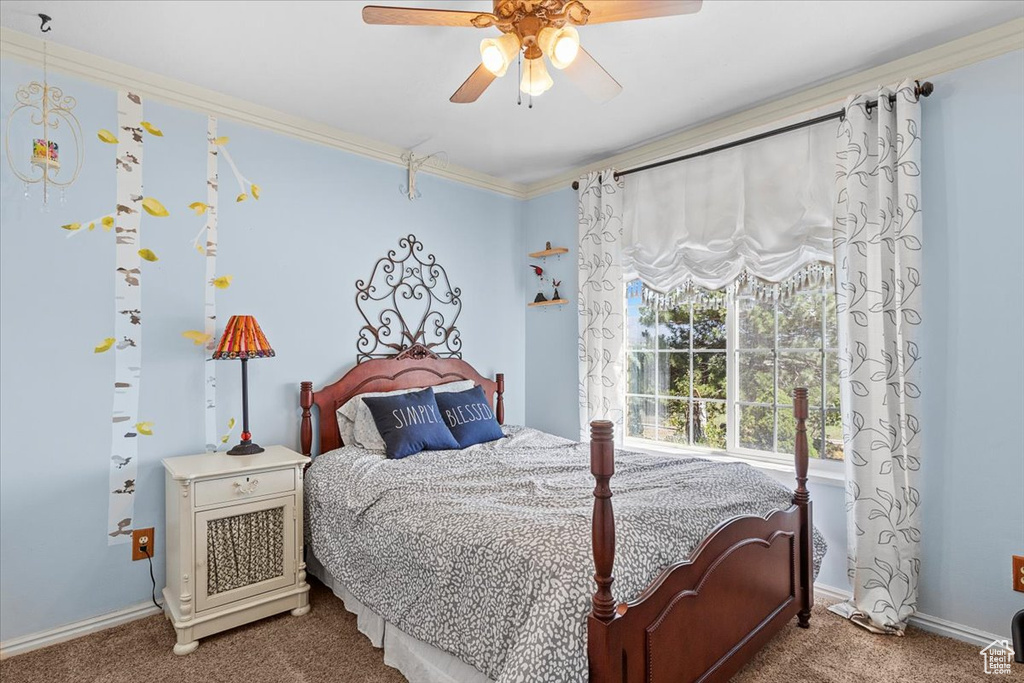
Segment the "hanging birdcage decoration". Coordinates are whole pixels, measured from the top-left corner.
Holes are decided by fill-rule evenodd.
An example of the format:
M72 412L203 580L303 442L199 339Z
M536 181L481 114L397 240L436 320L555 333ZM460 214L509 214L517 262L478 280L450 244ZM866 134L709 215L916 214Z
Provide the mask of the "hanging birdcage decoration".
M59 189L62 203L65 189L74 183L78 176L84 160L83 138L80 124L73 112L77 103L74 97L64 94L62 89L48 84L47 46L43 41L43 83L36 81L18 87L15 93L16 104L8 114L5 135L6 154L9 166L16 177L24 183L26 200L31 197L31 185L41 184L43 204L47 205L52 187ZM50 19L44 15L39 15L43 22L40 30L49 30L46 24ZM22 135L24 129L31 129L34 134ZM60 159L64 152L63 167Z

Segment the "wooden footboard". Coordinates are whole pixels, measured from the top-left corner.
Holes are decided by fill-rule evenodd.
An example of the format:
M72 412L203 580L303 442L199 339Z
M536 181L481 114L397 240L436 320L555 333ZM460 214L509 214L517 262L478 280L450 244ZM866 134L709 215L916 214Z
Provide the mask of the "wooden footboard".
M588 646L591 683L674 683L726 681L795 615L800 627L808 627L813 594L811 505L806 487L808 460L806 421L808 413L806 388L794 390L794 414L796 421L796 489L791 507L771 513L767 518L744 516L723 522L701 543L688 560L665 569L635 601L617 604L612 595L615 532L610 481L615 469L611 422L597 420L591 424L591 469L596 480L593 527L596 590L588 626Z

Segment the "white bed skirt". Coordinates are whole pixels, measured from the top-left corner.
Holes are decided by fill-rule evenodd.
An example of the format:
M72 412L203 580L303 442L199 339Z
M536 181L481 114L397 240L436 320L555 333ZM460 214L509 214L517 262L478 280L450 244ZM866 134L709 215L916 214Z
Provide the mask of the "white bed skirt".
M353 596L342 582L334 578L312 553L307 553L307 571L331 589L336 596L342 600L346 609L357 616L357 626L360 632L368 638L373 646L384 650L384 663L400 671L410 683L493 683L487 676L449 653L407 634L380 616Z

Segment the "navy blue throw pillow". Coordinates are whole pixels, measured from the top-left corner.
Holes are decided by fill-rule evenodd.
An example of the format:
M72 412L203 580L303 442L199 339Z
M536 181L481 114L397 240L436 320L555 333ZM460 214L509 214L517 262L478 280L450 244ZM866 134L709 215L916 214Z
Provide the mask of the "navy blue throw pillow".
M502 438L504 434L492 412L482 388L478 385L467 391L435 394L435 399L441 414L461 448Z
M433 390L429 387L420 391L391 396L367 397L363 399L370 411L380 434L385 443L387 456L394 459L400 459L427 450L456 449L460 447L438 411Z

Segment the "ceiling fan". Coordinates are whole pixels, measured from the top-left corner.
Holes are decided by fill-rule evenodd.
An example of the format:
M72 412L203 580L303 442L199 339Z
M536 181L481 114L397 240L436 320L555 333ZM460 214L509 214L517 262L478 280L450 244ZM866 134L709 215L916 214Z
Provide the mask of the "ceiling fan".
M480 47L481 63L449 100L455 103L473 103L496 78L503 76L521 52L523 61L520 91L533 96L539 95L551 88L553 81L545 65L545 56L556 69L562 70L594 101L602 103L618 95L622 87L580 44L576 26L694 13L701 9L702 0L493 0L493 12L484 12L377 6L365 6L361 14L367 24L404 25L426 25L477 28L497 27L503 35L482 40Z

